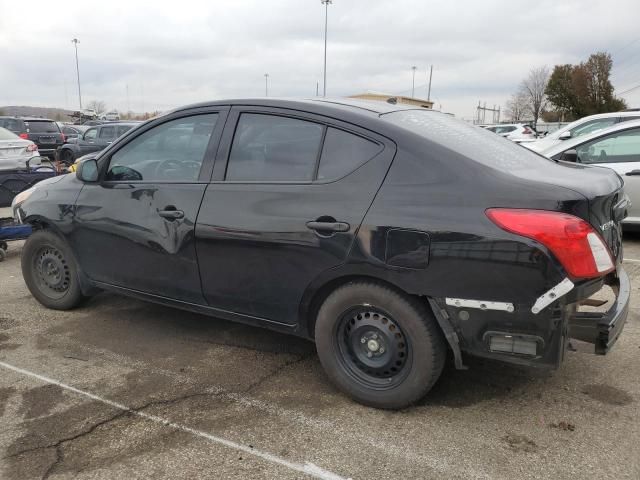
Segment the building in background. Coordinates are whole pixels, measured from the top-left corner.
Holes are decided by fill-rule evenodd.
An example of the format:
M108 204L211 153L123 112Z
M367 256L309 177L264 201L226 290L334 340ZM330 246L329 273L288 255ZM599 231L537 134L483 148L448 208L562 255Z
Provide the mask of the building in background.
M399 95L395 95L376 92L368 92L359 94L352 95L348 98L353 98L372 101L380 101L387 102L392 99L395 99L395 103L400 104L405 104L431 109L433 108L434 102L424 99L414 97Z

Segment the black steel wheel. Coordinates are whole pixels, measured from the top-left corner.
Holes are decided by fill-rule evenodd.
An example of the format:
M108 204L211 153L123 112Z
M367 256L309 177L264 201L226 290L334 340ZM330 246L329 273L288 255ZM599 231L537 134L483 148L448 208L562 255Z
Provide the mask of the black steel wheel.
M441 374L446 356L446 346L444 338L432 313L421 300L404 294L390 287L369 281L344 284L329 295L319 309L315 326L315 340L319 358L330 379L343 391L360 403L379 408L392 409L404 408L418 401L430 390Z
M27 240L23 248L21 261L23 277L27 286L34 297L46 307L63 310L74 308L85 298L82 293L75 261L65 241L59 236L48 230L37 230Z
M390 315L367 306L361 306L348 311L337 324L338 331L335 336L341 361L345 369L352 375L355 380L370 388L383 389L393 388L402 381L408 370L407 365L410 361L408 341L399 325Z

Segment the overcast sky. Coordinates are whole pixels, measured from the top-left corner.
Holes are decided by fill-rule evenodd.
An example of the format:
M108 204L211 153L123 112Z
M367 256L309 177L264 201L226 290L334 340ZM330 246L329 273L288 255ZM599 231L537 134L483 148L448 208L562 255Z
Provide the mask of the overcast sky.
M269 96L314 96L318 80L322 92L324 9L319 0L97 1L72 1L68 2L0 0L0 105L23 105L77 108L78 100L72 37L78 38L83 103L97 99L118 110L166 110L180 105L209 99L264 96L265 73L269 73ZM426 97L427 69L434 64L432 97L437 107L467 119L473 116L478 101L502 105L531 67L578 62L593 52L605 49L614 55L613 82L619 93L640 84L640 5L637 0L513 1L335 0L329 7L327 96L344 96L369 90L411 95L412 80L411 65L417 66L416 97ZM640 107L640 87L623 96L631 106Z

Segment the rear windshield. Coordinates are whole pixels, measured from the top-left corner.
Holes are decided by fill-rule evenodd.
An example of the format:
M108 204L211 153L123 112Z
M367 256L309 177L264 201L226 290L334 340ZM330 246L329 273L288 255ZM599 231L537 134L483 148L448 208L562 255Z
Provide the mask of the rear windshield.
M507 171L522 170L540 166L544 167L551 161L511 141L489 131L456 119L449 115L426 110L405 110L384 114L382 118L416 133L429 140L442 145L473 160L494 168Z
M20 138L12 132L4 128L0 127L0 140L14 140L18 138Z
M29 133L59 133L60 131L58 126L55 122L51 121L24 121Z

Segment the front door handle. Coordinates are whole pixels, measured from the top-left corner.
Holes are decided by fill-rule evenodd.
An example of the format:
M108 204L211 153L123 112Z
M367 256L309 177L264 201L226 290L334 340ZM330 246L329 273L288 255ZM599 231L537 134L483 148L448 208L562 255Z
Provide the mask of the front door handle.
M350 225L345 222L341 222L333 221L335 222L314 221L310 221L305 224L309 229L321 232L348 232L350 229Z
M640 170L636 169L625 173L626 176L640 176Z
M168 209L157 211L160 216L169 220L174 220L181 219L184 217L184 213L182 210L178 210L174 208L166 208Z

